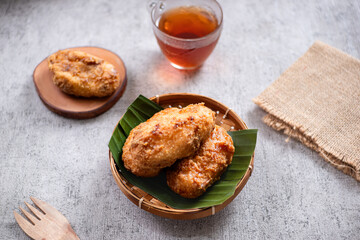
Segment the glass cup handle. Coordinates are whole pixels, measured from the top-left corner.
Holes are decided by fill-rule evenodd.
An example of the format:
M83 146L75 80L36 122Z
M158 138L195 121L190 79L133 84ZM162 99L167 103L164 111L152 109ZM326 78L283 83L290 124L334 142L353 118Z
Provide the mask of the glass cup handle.
M164 2L159 0L150 0L149 2L148 0L147 8L150 14L158 5L158 7L160 10L160 11L164 10L165 6Z
M151 0L149 1L148 1L147 5L147 9L150 14L156 6L158 2L158 0Z

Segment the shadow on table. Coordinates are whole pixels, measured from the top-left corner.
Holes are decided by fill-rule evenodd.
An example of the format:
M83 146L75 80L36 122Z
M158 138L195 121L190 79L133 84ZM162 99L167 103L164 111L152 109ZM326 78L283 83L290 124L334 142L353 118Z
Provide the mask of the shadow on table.
M210 239L214 236L218 234L224 226L223 225L231 213L231 211L235 206L232 202L229 205L219 212L212 216L207 217L199 219L189 220L180 220L166 219L149 213L152 217L152 221L156 222L155 225L159 227L159 234L170 237L181 238L198 237L202 237Z
M22 88L20 97L17 98L17 101L22 104L19 105L23 106L27 107L23 109L25 113L30 112L32 113L38 111L47 110L46 106L42 103L40 98L37 93L36 88L34 84L32 74L31 76L27 76L25 81L24 82L20 87ZM41 104L41 108L37 107Z
M149 75L151 76L150 80L156 85L164 85L167 87L177 87L185 84L189 82L194 81L195 77L201 70L201 68L189 71L190 70L181 70L177 69L170 65L167 59L159 52L149 52L149 59L152 59L149 63Z

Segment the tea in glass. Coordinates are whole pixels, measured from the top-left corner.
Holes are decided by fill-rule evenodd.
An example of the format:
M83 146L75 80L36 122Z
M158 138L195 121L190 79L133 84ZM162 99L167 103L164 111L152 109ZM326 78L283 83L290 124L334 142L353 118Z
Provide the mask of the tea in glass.
M217 2L213 0L202 1L167 1L165 0L157 4L160 13L156 14L157 7L155 6L152 12L154 27L154 32L159 45L163 53L173 66L180 69L194 69L201 66L214 49L220 36L222 25L222 14L221 9ZM191 2L192 5L181 5L185 2ZM174 4L169 4L172 2L180 3L180 5ZM170 5L169 9L166 9L166 5ZM212 9L218 9L217 12ZM197 3L199 5L193 5Z

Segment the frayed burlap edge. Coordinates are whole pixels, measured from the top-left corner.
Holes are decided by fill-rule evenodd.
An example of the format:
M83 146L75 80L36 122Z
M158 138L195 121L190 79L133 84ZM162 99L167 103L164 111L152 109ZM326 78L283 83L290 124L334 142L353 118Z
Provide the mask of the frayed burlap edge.
M331 164L338 169L354 178L358 181L360 181L360 167L354 164L352 165L352 161L349 159L344 159L347 157L337 153L337 156L336 156L328 151L321 147L317 141L317 138L308 134L301 126L297 126L294 124L290 124L291 121L287 120L285 116L282 120L274 115L272 115L270 109L273 109L269 106L265 106L267 105L262 99L256 98L252 100L259 106L269 113L263 119L264 123L278 131L282 131L288 136L298 140L305 145L319 153L319 154L323 159Z

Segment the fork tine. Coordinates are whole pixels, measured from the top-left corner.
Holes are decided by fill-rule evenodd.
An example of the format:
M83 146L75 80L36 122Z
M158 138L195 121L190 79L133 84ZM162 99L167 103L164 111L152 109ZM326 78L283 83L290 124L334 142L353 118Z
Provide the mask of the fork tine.
M28 218L33 225L35 225L36 222L39 221L38 219L28 212L21 207L20 208L20 209L24 215Z
M14 216L21 229L30 237L34 239L40 239L40 236L32 229L34 229L34 225L33 225L24 218L19 214L15 211L14 212Z
M34 204L42 210L45 214L45 215L49 215L55 218L60 221L64 222L65 223L69 223L67 219L56 209L47 203L38 199L34 198L35 197L30 197L30 198L34 203Z
M44 214L42 213L34 207L26 202L24 202L25 204L38 219L41 219Z
M21 227L25 226L23 227L27 228L32 228L33 226L33 224L32 224L27 220L15 211L14 210L14 215L16 220Z
M33 197L30 197L30 198L35 205L46 214L46 208L44 202L41 201Z

